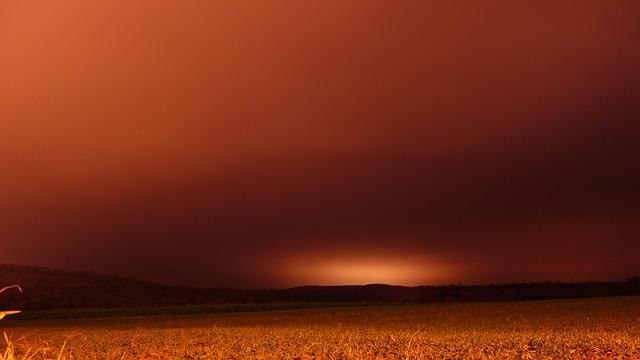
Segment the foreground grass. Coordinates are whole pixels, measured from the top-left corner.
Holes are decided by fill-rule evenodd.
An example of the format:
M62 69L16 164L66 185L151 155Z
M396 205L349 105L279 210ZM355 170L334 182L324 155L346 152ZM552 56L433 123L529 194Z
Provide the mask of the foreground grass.
M497 358L552 359L640 358L640 297L477 304L436 304L350 308L318 309L141 318L58 321L10 322L5 330L12 337L15 354L19 359L31 349L42 349L33 359L55 359L66 341L63 357L70 359L362 359Z

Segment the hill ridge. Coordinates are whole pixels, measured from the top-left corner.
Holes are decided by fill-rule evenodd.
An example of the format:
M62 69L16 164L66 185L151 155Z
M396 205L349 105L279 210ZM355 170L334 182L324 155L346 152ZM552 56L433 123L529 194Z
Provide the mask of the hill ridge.
M325 286L308 285L282 289L257 289L201 288L167 285L116 275L87 271L72 271L16 264L0 264L0 285L21 284L25 294L7 293L0 298L0 306L30 310L57 309L146 307L215 304L309 302L319 303L372 302L435 302L504 301L633 295L640 295L640 279L636 277L624 282L588 282L574 283L552 282L476 285L401 286L382 284Z

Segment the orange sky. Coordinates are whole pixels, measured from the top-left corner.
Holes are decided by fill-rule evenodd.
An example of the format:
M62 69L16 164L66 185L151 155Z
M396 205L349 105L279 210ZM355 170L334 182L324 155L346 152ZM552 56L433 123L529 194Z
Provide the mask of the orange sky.
M375 273L380 281L406 284L546 280L617 279L640 273L637 262L640 200L639 140L640 6L634 1L459 1L243 1L223 2L160 0L124 1L28 1L0 2L0 261L116 273L170 283L238 287L372 282Z

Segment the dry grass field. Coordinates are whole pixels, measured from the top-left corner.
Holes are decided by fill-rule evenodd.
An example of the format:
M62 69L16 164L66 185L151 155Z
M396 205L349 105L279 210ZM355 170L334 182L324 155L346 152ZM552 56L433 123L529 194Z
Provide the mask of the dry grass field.
M93 359L387 359L491 359L547 359L640 358L640 297L610 298L506 303L486 303L403 305L348 308L316 309L186 316L54 321L4 321L0 323L8 337L16 359L30 358L37 359ZM4 353L6 359L14 356L10 353Z

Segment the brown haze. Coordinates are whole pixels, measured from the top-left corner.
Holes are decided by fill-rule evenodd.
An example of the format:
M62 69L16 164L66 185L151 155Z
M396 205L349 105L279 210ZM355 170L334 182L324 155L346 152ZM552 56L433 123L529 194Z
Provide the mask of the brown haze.
M640 121L640 4L636 1L214 1L142 0L134 1L23 1L0 2L0 261L116 273L169 283L238 287L381 282L401 284L549 280L620 279L640 272Z

